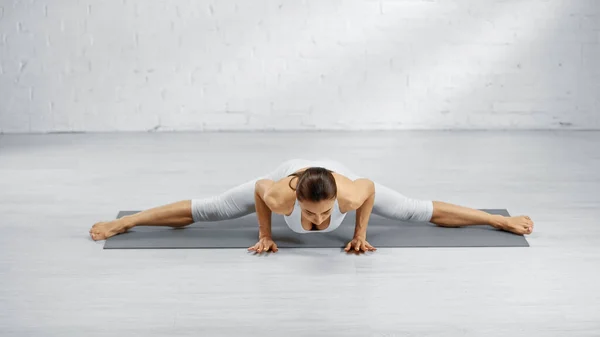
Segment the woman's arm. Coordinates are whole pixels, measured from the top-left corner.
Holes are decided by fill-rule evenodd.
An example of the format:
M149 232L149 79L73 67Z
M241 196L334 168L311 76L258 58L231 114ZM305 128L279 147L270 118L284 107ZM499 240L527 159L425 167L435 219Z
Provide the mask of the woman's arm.
M375 189L374 182L368 179L361 178L354 181L352 185L353 202L356 210L356 219L354 237L357 238L366 239L366 234L368 223L373 207L375 195Z
M267 194L270 188L274 185L274 181L266 179L260 179L255 184L255 195L254 193L256 213L258 218L259 230L259 239L268 238L270 239L272 235L271 228L272 212L267 203L272 203L271 199Z

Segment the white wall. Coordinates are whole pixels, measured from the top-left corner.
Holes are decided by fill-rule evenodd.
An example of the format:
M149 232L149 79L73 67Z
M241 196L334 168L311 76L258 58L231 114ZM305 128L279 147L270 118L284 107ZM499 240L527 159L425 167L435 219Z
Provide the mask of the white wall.
M600 129L600 0L522 0L400 1L302 0L278 1L217 0L171 1L150 0L6 1L0 1L0 133L29 132L163 130L368 129L482 129L519 128Z

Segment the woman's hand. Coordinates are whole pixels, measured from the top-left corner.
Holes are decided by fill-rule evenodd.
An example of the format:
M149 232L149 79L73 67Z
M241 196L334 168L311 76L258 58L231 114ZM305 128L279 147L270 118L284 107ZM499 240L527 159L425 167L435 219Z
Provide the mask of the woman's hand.
M267 238L261 238L255 245L248 248L248 251L253 251L259 253L264 252L262 251L267 252L270 250L273 252L277 252L278 248L274 241L269 237Z
M372 246L367 242L365 238L361 237L354 237L352 241L348 243L345 249L346 252L350 252L352 250L359 252L376 251L377 249Z

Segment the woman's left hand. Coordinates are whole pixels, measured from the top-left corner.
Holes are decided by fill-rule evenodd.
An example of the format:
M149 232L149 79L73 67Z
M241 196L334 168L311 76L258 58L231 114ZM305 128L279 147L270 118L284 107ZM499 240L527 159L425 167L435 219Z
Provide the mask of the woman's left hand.
M354 237L352 241L348 243L344 250L347 252L353 250L357 252L362 252L373 251L378 250L372 246L367 242L365 238L359 237Z

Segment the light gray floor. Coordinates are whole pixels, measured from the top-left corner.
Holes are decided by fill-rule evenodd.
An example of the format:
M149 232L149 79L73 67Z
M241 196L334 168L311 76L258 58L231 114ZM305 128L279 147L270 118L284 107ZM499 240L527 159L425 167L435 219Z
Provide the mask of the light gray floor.
M420 132L309 133L101 134L0 135L0 335L5 336L292 336L597 336L600 332L600 149L600 132ZM215 194L269 170L282 161L293 157L310 158L331 157L409 196L445 201L476 208L506 208L513 214L529 214L537 225L528 248L417 248L383 249L366 256L348 256L335 249L283 249L271 256L253 256L242 250L102 250L103 243L89 240L88 228L97 221L114 218L120 209L143 209L175 201Z

